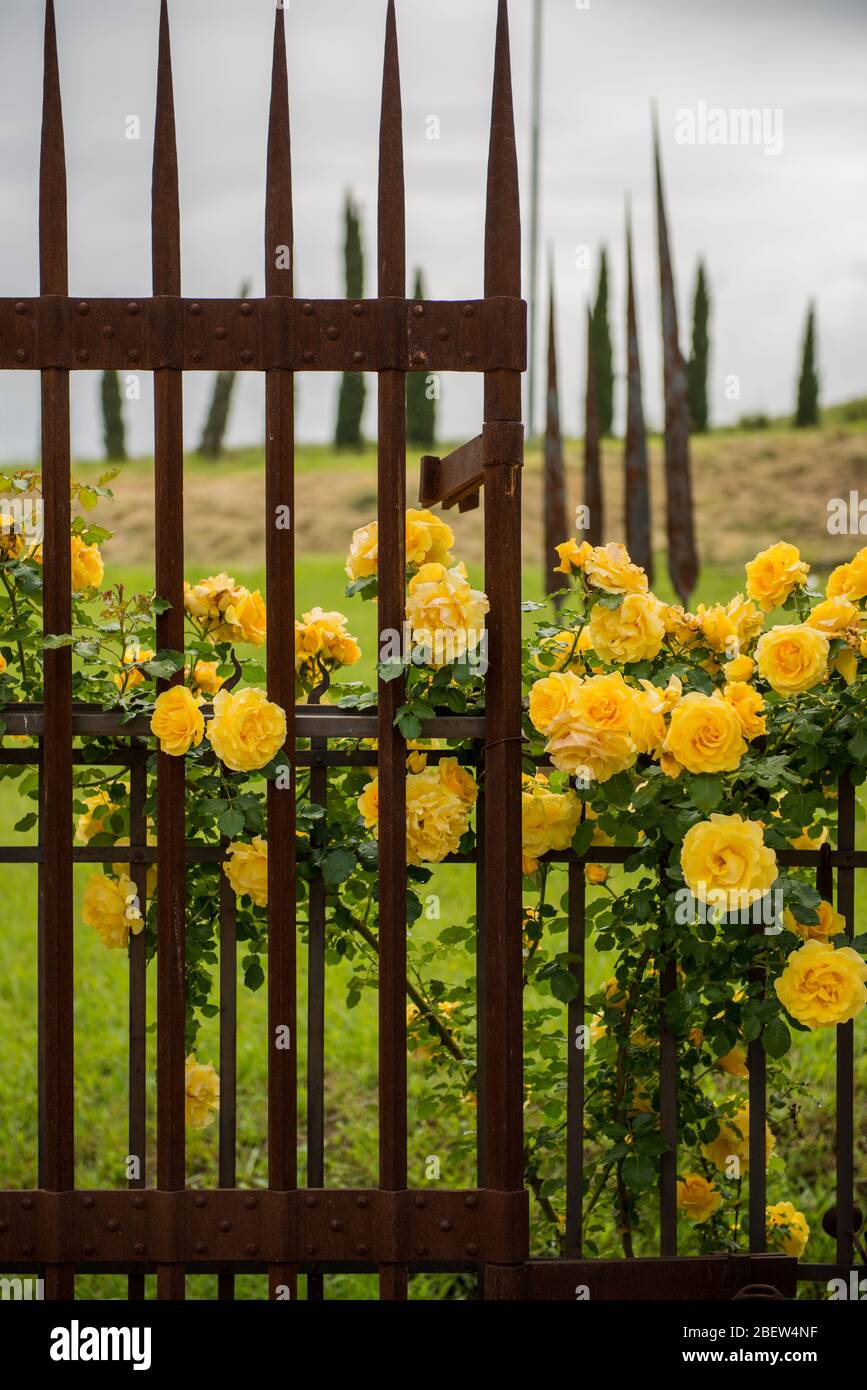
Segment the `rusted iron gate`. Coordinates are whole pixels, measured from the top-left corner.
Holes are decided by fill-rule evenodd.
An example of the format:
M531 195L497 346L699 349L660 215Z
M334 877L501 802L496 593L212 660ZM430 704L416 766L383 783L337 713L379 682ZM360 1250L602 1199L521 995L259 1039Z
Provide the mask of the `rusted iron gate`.
M184 1116L184 864L222 862L223 847L185 844L183 762L157 752L157 847L148 847L144 809L152 744L147 726L72 704L69 648L44 652L44 705L3 711L8 731L38 735L38 751L0 748L5 763L38 763L42 790L38 848L0 848L0 861L39 865L40 1176L37 1191L0 1191L0 1271L44 1274L48 1298L72 1297L76 1272L125 1272L131 1298L143 1298L145 1273L156 1271L159 1298L183 1299L186 1272L216 1272L220 1298L233 1298L235 1273L268 1271L270 1296L296 1291L299 1270L307 1276L307 1297L322 1298L324 1274L348 1270L379 1272L381 1298L401 1299L412 1270L475 1270L485 1299L570 1298L585 1283L593 1297L730 1297L756 1283L792 1293L796 1262L764 1253L764 1126L751 1126L750 1256L676 1258L676 1056L673 1037L663 1032L660 1060L663 1129L672 1146L662 1163L660 1260L582 1260L583 1052L569 1049L567 1259L529 1260L528 1197L523 1185L520 827L520 382L525 363L525 312L520 297L520 226L506 0L499 0L486 217L484 299L458 303L406 301L401 104L394 3L388 2L381 120L377 299L364 302L296 300L291 268L277 268L276 248L293 246L287 77L282 7L277 10L267 164L264 300L188 301L181 296L178 191L167 5L161 4L153 189L153 298L78 301L68 296L65 162L53 0L47 0L40 200L40 297L0 301L0 368L40 370L42 383L45 632L67 632L71 625L69 371L132 368L155 373L156 590L173 605L157 620L160 647L183 647L182 372L249 369L266 375L266 595L269 613L267 694L289 712L287 752L293 768L311 766L313 799L326 801L328 768L372 757L328 748L329 739L377 737L380 807L379 976L379 1186L365 1191L324 1188L324 885L313 881L310 903L306 1187L297 1186L297 1053L268 1046L268 1190L235 1189L236 967L233 895L220 872L220 1073L219 1189L186 1190ZM375 716L294 706L294 548L292 532L273 525L276 509L294 504L294 372L362 369L379 374L378 486L380 627L401 630L404 615L405 375L408 370L482 372L485 379L483 434L450 459L427 462L422 486L427 499L472 505L484 485L486 589L491 600L486 716L430 720L425 735L474 740L483 777L476 869L479 1020L478 1182L472 1191L408 1190L405 1000L405 746L393 723L401 682L381 683ZM72 769L79 762L130 768L131 845L111 849L112 860L128 862L143 902L148 864L158 865L156 1187L144 1172L124 1190L88 1192L75 1187L73 1062L72 863L103 861L105 849L72 845ZM285 1026L296 1039L295 799L269 784L268 1031ZM801 1268L801 1277L826 1278L849 1267L853 1256L852 1024L838 1029L837 1264ZM145 1154L145 962L142 936L130 942L129 1153ZM816 864L825 893L836 868L839 909L853 922L854 869L867 861L854 850L854 792L842 782L838 850L780 856L787 863ZM569 1038L583 1017L584 873L574 856L569 867L570 942L581 992L568 1009ZM754 1043L750 1054L752 1114L764 1114L763 1056ZM588 861L623 862L630 850L591 850ZM660 974L663 993L675 985L673 960ZM485 832L484 801L497 809Z

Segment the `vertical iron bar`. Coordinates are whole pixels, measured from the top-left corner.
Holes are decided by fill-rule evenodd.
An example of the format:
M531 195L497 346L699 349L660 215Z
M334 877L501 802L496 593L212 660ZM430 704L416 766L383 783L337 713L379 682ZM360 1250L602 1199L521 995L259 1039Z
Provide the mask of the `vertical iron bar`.
M325 1003L325 920L326 894L324 877L318 872L309 882L307 1020L307 1186L312 1189L325 1187L324 1151ZM310 777L310 800L313 805L327 807L327 768L315 762L316 753L327 749L327 739L317 737L310 740L314 762ZM308 1301L322 1301L324 1297L324 1276L319 1272L307 1275L306 1295Z
M523 1184L523 1121L521 899L521 685L520 610L521 586L520 517L522 444L499 449L494 441L504 422L512 426L511 436L516 441L521 427L521 374L517 371L493 371L485 374L484 398L486 444L484 502L485 586L490 600L486 710L485 780L487 804L497 807L497 833L486 835L484 850L487 886L485 960L485 1107L487 1183L493 1189L518 1191ZM485 297L521 295L521 228L509 48L507 0L499 0L498 10L487 187L485 241ZM495 1297L511 1286L508 1273L491 1269L485 1275L485 1295Z
M237 1181L237 973L236 896L221 865L219 871L219 915L220 927L219 968L220 1014L219 1067L220 1083L219 1140L219 1188L235 1188ZM218 1301L232 1301L235 1296L234 1275L230 1272L218 1273ZM229 841L223 840L222 844L224 851Z
M766 1057L762 1040L758 1038L750 1042L747 1047L749 1106L749 1213L748 1220L750 1253L762 1253L766 1248ZM766 971L763 963L751 968L749 975L751 983L759 983L764 996L766 985ZM760 923L752 928L753 934L763 935L764 928Z
M41 969L39 999L44 1124L41 1159L42 1181L47 1189L60 1192L75 1187L74 1094L72 799L71 649L66 647L44 651L44 732L42 742L42 769L44 854ZM70 633L72 625L69 376L66 370L50 369L41 373L41 406L44 512L43 625L45 635ZM39 196L40 292L44 296L68 294L66 167L54 4L47 0L45 13L44 74ZM74 1295L74 1265L48 1265L44 1291L49 1299L71 1299Z
M842 1266L851 1266L854 1256L854 1031L854 1020L837 1026L836 1037L836 1263ZM852 851L855 847L855 788L848 774L844 773L838 783L838 851ZM855 872L852 867L840 865L837 872L837 909L846 919L846 931L850 938L855 935Z
M379 1179L381 1188L394 1192L407 1188L407 1078L405 998L406 952L405 743L393 720L405 696L404 679L378 684L379 845ZM402 633L405 615L406 408L405 373L401 370L380 371L378 386L378 529L379 563L378 604L381 643L389 631ZM405 204L401 94L394 0L389 0L387 12L380 133L378 199L378 295L392 311L393 332L400 323L401 345L405 346ZM384 1264L380 1270L380 1297L399 1301L407 1295L406 1266Z
M565 1253L568 1258L579 1258L582 1252L583 1230L584 1136L584 1087L586 1048L582 1035L579 1045L579 1029L585 1029L585 927L586 883L583 863L570 863L568 870L568 949L571 956L577 957L569 967L578 985L578 993L568 1006L567 1033L567 1119L566 1238Z
M160 1189L179 1190L185 1186L185 774L184 759L157 751L157 783L158 890L157 899L157 1178ZM158 648L184 651L183 528L183 375L176 369L162 368L154 372L155 448L155 561L157 594L171 606L156 619ZM153 295L178 297L181 291L179 195L169 26L167 0L161 0L152 194ZM185 1270L180 1263L161 1264L157 1271L158 1298L178 1300L185 1297ZM181 672L169 682L158 681L158 692L183 679Z
M131 1190L146 1187L146 1137L147 1115L146 1079L146 938L143 930L129 939L129 1155L137 1162L137 1175L129 1177L128 1185ZM131 740L130 746L137 754L130 767L130 847L134 848L147 846L147 819L144 808L147 796L147 747L139 740ZM135 886L143 921L147 913L147 864L134 864L130 872ZM145 1275L137 1272L128 1276L128 1299L139 1301L145 1298Z
M294 715L294 375L279 368L266 373L266 594L268 610L267 679L268 697L286 711L288 781L269 782L267 797L268 837L268 1094L269 1186L282 1192L297 1187L297 1071L295 806L296 765ZM265 230L265 284L268 297L294 295L294 242L288 85L283 8L278 6L275 21L267 159ZM269 1295L273 1300L285 1286L297 1297L297 1265L281 1264L269 1266Z
M677 1254L677 1042L667 1023L666 1011L667 997L677 987L677 963L672 953L663 961L660 972L660 1126L662 1135L668 1146L660 1158L660 1255L673 1256Z
M483 1003L485 997L486 933L485 851L486 835L486 821L484 783L481 783L476 804L476 862L475 866L476 894L476 1044L477 1057L476 1078L476 1101L477 1186L482 1189L487 1186L486 1130L485 1111L487 1091L484 1072L486 1018Z

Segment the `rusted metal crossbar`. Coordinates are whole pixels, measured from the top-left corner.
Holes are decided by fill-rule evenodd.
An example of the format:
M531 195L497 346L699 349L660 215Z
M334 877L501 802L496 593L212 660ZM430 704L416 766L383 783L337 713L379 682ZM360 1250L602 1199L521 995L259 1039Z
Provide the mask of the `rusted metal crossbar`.
M623 863L633 849L617 847L550 856L568 864L569 947L580 991L567 1008L566 1259L531 1261L523 1157L521 859L520 489L522 460L521 374L526 364L525 309L520 296L521 237L506 0L498 0L482 299L452 303L407 300L401 97L394 0L387 4L380 143L377 299L354 302L297 299L291 266L278 252L293 245L289 100L282 6L276 12L267 154L264 299L194 301L182 298L179 203L168 6L161 0L153 172L153 298L131 300L75 299L68 294L65 156L53 0L46 2L40 201L40 296L0 301L0 368L41 371L44 498L44 630L63 634L71 626L69 371L134 367L155 374L156 585L170 605L157 621L160 648L183 649L183 372L245 369L265 373L267 694L287 711L286 758L293 790L268 789L268 1188L236 1189L237 946L234 895L221 869L226 845L186 842L184 762L155 751L148 722L73 704L69 647L45 650L44 703L1 711L8 733L33 735L33 748L0 748L0 763L37 766L41 783L38 844L0 847L0 862L39 865L39 1187L30 1191L0 1191L0 1271L44 1271L48 1298L72 1297L76 1271L125 1273L130 1299L144 1298L146 1273L156 1273L159 1298L183 1299L186 1272L216 1272L219 1299L232 1299L238 1272L267 1272L270 1297L295 1296L300 1271L310 1300L323 1298L327 1273L375 1271L383 1299L404 1299L413 1270L473 1271L484 1299L573 1298L587 1285L593 1298L735 1297L754 1284L793 1294L797 1262L764 1253L764 1074L751 1056L750 1256L676 1259L677 1089L675 1041L663 1029L660 1063L661 1124L670 1144L661 1172L661 1259L623 1262L584 1259L584 1051L571 1043L584 1020L585 862ZM468 1190L409 1189L407 1164L405 744L393 720L404 695L399 681L380 681L375 712L294 706L294 543L292 530L274 525L277 512L294 514L294 373L325 370L378 372L379 622L399 632L404 621L405 373L424 370L483 373L484 420L479 438L447 459L428 461L422 485L425 503L484 503L485 585L490 601L486 715L426 720L423 736L470 742L481 776L476 853L450 856L475 875L479 1066L476 1187ZM325 885L320 877L310 882L307 960L306 1187L298 1188L295 809L295 770L309 766L311 798L326 805L329 768L370 765L379 771L379 1181L375 1189L328 1189L325 1160ZM132 937L129 956L129 1150L140 1162L125 1191L85 1191L76 1187L73 1045L73 864L103 862L106 849L72 844L73 767L120 766L130 773L130 844L111 848L111 859L128 865L145 906L148 865L157 864L157 1137L155 1173L147 1156L145 936ZM184 1133L185 873L190 864L213 865L220 927L220 1111L218 1189L187 1189ZM841 1270L852 1264L854 1243L853 1032L850 1023L838 1029L836 1264L808 1269ZM838 906L853 927L855 873L867 860L854 846L854 787L840 783L838 848L780 854L782 863L814 866L827 897L835 874ZM149 844L145 808L155 767L156 845ZM673 958L659 973L663 999L676 982ZM376 739L377 751L347 752L346 740ZM288 1029L289 1049L274 1045Z

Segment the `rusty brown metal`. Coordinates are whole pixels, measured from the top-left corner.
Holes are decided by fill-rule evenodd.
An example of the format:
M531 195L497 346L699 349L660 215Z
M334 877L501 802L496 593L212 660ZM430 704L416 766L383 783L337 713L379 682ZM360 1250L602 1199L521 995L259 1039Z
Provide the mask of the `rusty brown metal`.
M291 299L282 291L262 300L163 298L116 299L53 297L0 299L0 370L158 370L165 368L187 371L380 371L476 373L489 370L524 370L526 362L526 311L519 299L495 296L481 301L415 301L392 295L387 305L380 300L345 301Z
M484 482L485 448L484 436L480 435L448 455L441 457L425 455L420 459L420 477L419 500L422 507L441 505L447 510L458 504L461 511L476 509L480 504L480 490Z
M627 205L626 226L627 295L627 417L624 456L624 475L626 531L626 546L633 561L644 569L652 586L654 579L654 568L652 544L652 518L646 432L643 407L641 369L634 276L631 213Z
M585 402L584 459L584 503L589 513L585 537L593 545L604 544L604 500L601 467L601 439L596 380L592 352L592 316L588 305L586 312L587 342L587 368Z
M852 1263L856 1224L854 1214L855 1150L854 1117L854 1024L850 1021L836 1027L836 1066L835 1089L836 1115L836 1259L838 1265L844 1266ZM856 791L850 775L844 773L838 781L838 851L851 854L854 850L856 831ZM837 909L845 919L847 933L851 938L856 934L854 869L843 864L837 870Z
M41 885L39 1011L41 1082L43 1091L40 1166L45 1187L61 1191L75 1186L74 1124L72 859L71 651L65 648L44 651L44 707L42 792L44 863ZM44 507L43 621L45 635L71 630L69 374L50 368L41 377L42 458ZM39 189L40 288L43 295L67 294L67 206L64 134L53 0L47 0L45 13L43 102ZM75 1283L70 1267L52 1263L46 1267L46 1292L50 1298L72 1298Z
M696 543L689 442L689 423L686 368L679 343L677 310L673 268L663 186L658 123L654 111L653 130L664 370L666 511L669 573L676 593L684 607L688 605L698 577L699 565Z
M671 1300L710 1301L732 1299L747 1286L760 1284L772 1285L785 1297L795 1297L798 1261L785 1255L736 1256L714 1255L705 1257L641 1258L633 1260L534 1260L527 1265L526 1298L548 1301L586 1299L592 1302L631 1300L650 1301Z
M147 1027L146 938L144 931L129 937L129 1153L138 1161L138 1170L131 1175L128 1183L130 1190L139 1190L145 1187L147 1179ZM147 768L148 748L137 740L130 749L135 758L130 769L130 847L133 851L147 846L147 817L145 808L147 796ZM143 919L147 912L147 867L139 862L131 871ZM144 1278L139 1272L128 1276L128 1296L130 1300L143 1300L145 1296Z
M583 1031L586 1027L585 1013L586 887L584 866L574 862L568 866L568 948L572 960L570 970L576 981L578 992L568 1006L567 1019L566 1209L565 1254L572 1259L582 1255L583 1237L584 1124L584 1082L587 1045Z
M568 518L567 493L559 408L554 276L552 263L550 271L546 414L543 485L544 541L542 573L544 595L564 589L564 576L555 572L557 557L555 547L566 540L572 533ZM563 601L562 597L553 599L555 609L559 608Z

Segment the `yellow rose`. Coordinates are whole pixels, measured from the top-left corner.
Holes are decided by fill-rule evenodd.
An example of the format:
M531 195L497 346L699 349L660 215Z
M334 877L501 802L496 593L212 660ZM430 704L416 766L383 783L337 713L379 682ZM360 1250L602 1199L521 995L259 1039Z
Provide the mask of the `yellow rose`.
M87 842L105 830L106 823L115 812L121 808L112 801L104 790L84 799L87 810L79 816L76 833L78 839Z
M406 834L407 862L415 866L440 862L449 854L457 852L462 838L468 828L478 789L473 777L453 759L442 759L439 764L408 775L406 782ZM379 823L378 778L372 778L358 799L357 805L366 826L378 836Z
M605 864L592 863L585 866L585 878L587 882L593 885L598 886L607 882L609 875L609 869Z
M378 526L376 522L372 522L365 526L357 529L353 533L344 571L353 582L376 575L378 570Z
M585 625L578 633L563 629L540 640L540 652L533 657L533 663L537 670L558 672L571 671L579 673L584 669L583 655L592 649L589 633Z
M711 697L698 692L692 692L681 699L673 711L664 750L674 756L679 764L692 773L717 773L737 769L746 748L740 719L732 704L728 703L716 692Z
M534 873L542 856L552 850L568 849L581 817L581 803L574 792L556 793L549 790L547 777L541 772L534 777L524 776L522 787L522 867L525 874Z
M719 1120L719 1133L715 1139L701 1146L701 1150L705 1158L721 1172L725 1173L731 1157L738 1159L741 1174L748 1173L750 1164L749 1155L749 1128L750 1124L749 1103L744 1103L732 1118ZM770 1158L775 1145L775 1138L766 1122L765 1129L765 1140L766 1158Z
M713 813L710 818L694 825L687 833L682 843L680 861L685 880L693 896L701 901L722 907L729 912L749 906L767 893L777 878L777 864L775 852L764 845L762 827L756 822L745 820L738 814L728 815Z
M440 758L437 768L441 786L463 804L470 807L474 806L478 795L478 787L475 779L471 773L458 762L457 757Z
M415 646L424 654L426 663L438 668L461 660L478 647L483 638L486 616L490 606L486 594L472 589L460 566L448 570L440 563L431 562L422 566L409 583L406 613Z
M790 847L795 850L816 851L828 840L828 827L809 826L803 828L801 834L789 840ZM776 810L775 815L780 814Z
M214 717L208 724L207 734L214 750L221 762L232 771L254 771L266 766L284 745L287 731L286 715L278 705L269 701L263 691L248 687L237 694L221 689L213 701Z
M557 717L567 710L574 709L581 684L580 679L572 672L558 672L536 681L530 690L529 705L530 718L534 727L542 734L547 734Z
M365 828L378 830L379 811L378 796L378 776L373 776L359 797L357 803L358 809L364 820Z
M810 1029L840 1024L855 1018L867 1004L867 966L856 950L846 947L837 950L826 940L811 939L789 955L787 966L773 984L778 998L792 1018Z
M224 678L218 675L218 661L211 661L197 660L192 675L197 690L205 694L213 695L217 693L224 683Z
M832 661L832 669L840 674L847 685L852 685L857 677L858 669L858 658L854 650L847 645L839 651Z
M320 606L303 615L303 620L295 623L295 660L296 672L308 667L305 673L311 680L320 674L313 663L313 657L317 658L317 664L331 670L336 666L349 666L358 661L361 655L360 648L355 638L347 632L347 617L336 611L325 612Z
M826 588L827 598L843 597L855 603L867 595L867 546L858 552L850 562L840 565L831 572Z
M764 717L764 701L760 693L746 682L731 682L724 687L723 698L736 710L744 735L749 741L766 733L766 721Z
M773 1251L779 1251L787 1255L799 1258L803 1255L809 1238L809 1226L803 1213L797 1210L791 1202L782 1201L766 1207L766 1232L768 1248Z
M804 624L776 626L760 638L756 653L759 672L777 693L785 696L798 694L812 688L822 680L826 673L829 653L828 639L815 629Z
M225 610L225 623L238 630L234 640L241 641L257 647L262 645L265 641L267 633L266 607L262 596L258 590L251 592L243 589L234 603Z
M116 880L100 873L90 876L85 890L82 913L84 922L96 930L107 948L127 947L130 933L137 935L143 930L143 923L135 883L127 876L121 873Z
M814 627L830 639L843 636L848 628L859 626L862 616L860 610L849 600L843 596L828 598L816 605L812 610L807 620L807 626Z
M1 651L0 651L0 675L4 675L8 668L7 662Z
M632 723L634 704L634 692L626 683L621 672L595 676L580 682L575 698L573 709L577 718L592 729L628 733Z
M722 1202L722 1194L716 1186L701 1175L695 1174L688 1174L677 1183L677 1206L691 1222L699 1224L709 1219L719 1208Z
M23 532L23 521L21 516L16 516L14 512L0 508L0 561L13 561L18 559L23 553L25 546L25 538Z
M663 619L667 636L672 639L683 648L688 648L694 645L698 641L700 634L700 628L699 621L696 615L686 612L681 605L666 605L663 612Z
M743 1079L749 1077L749 1071L746 1060L746 1054L742 1048L734 1047L729 1052L718 1058L717 1063L720 1069L730 1075Z
M406 566L417 568L428 562L440 563L448 568L456 563L451 551L454 541L454 533L446 523L429 510L409 509L406 514Z
M583 567L586 580L593 587L613 593L642 593L648 590L648 579L644 570L632 562L624 545L617 543L610 543L604 546L593 547L585 558Z
M725 605L718 604L708 608L699 604L697 619L703 637L708 646L717 654L724 654L731 658L737 658L743 647L747 646L762 630L764 621L762 614L752 602L745 601L740 593Z
M644 678L640 682L642 690L633 692L633 709L630 734L638 752L658 757L662 753L666 732L666 717L679 701L682 694L682 683L678 677L672 675L665 690L660 689Z
M722 667L726 680L730 683L746 682L751 679L755 670L755 662L747 656L737 656Z
M266 907L268 903L268 850L267 843L262 837L255 837L250 844L238 842L229 845L227 851L228 858L223 864L223 869L229 882L237 897L248 896L256 906Z
M233 605L243 592L234 579L225 572L203 579L192 585L185 581L184 586L184 608L191 618L206 625L210 625L221 622L226 610Z
M760 605L765 613L783 604L795 588L804 585L809 571L809 566L801 560L797 547L781 541L761 552L746 567L748 596Z
M71 570L72 587L77 593L99 588L104 576L104 564L97 544L85 544L80 536L73 534L71 538Z
M213 1065L198 1063L194 1054L190 1054L185 1061L185 1121L191 1128L200 1129L208 1127L214 1120L215 1113L219 1108L220 1082Z
M590 613L589 630L590 641L595 651L605 660L612 663L628 663L653 659L660 651L665 634L665 628L662 615L662 604L650 593L633 593L627 595L618 609L610 609L601 604L594 605Z
M634 765L637 755L636 747L629 735L609 728L593 726L576 719L572 711L566 710L554 720L550 727L546 751L557 769L589 782L596 781L603 783Z
M129 691L145 682L148 678L145 673L137 669L127 669L139 664L144 664L153 659L154 655L153 650L136 648L136 646L129 646L125 649L121 670L113 678L115 686L122 692Z
M193 746L197 747L201 743L204 731L204 720L195 697L186 686L176 685L160 694L156 700L150 726L153 734L158 738L162 751L173 756L183 757Z
M567 574L583 569L584 564L593 549L589 542L584 541L579 544L574 537L556 546L555 549L560 562L555 568L553 572Z
M844 916L836 911L831 903L823 899L815 910L820 921L812 924L805 924L798 921L787 907L783 911L783 921L787 930L807 940L827 941L830 937L846 932L846 921Z

